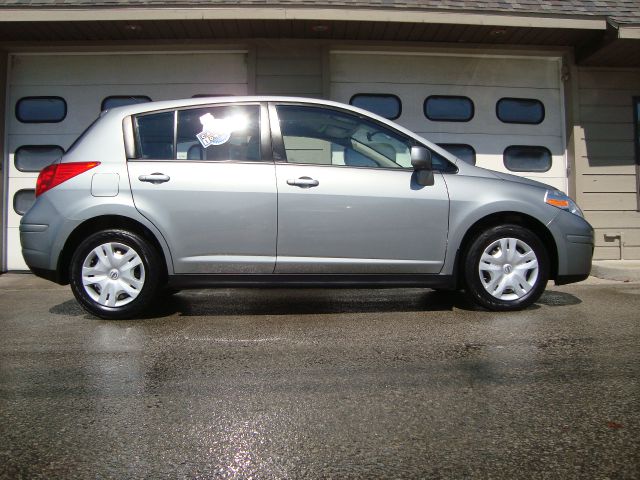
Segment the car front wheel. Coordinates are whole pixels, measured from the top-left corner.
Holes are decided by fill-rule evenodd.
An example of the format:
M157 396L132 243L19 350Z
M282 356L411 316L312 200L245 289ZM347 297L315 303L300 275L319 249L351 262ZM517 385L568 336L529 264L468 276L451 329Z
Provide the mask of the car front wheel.
M518 225L501 225L489 229L477 235L472 241L464 262L464 273L466 290L474 301L490 310L505 311L523 309L535 302L544 291L549 277L549 263L547 251L538 236L528 229Z
M79 245L72 257L70 269L70 284L75 297L82 306L90 313L101 318L110 319L123 319L135 317L143 313L153 305L161 282L160 258L155 248L140 236L132 232L114 229L101 231L91 235Z

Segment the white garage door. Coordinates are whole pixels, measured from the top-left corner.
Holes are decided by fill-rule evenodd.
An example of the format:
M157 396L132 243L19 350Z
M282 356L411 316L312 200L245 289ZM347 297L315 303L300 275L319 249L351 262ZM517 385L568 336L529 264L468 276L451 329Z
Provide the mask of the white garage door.
M123 102L187 98L196 95L245 95L247 91L247 73L246 52L196 52L93 54L58 54L54 55L22 54L11 56L7 120L8 148L6 161L8 176L6 206L6 268L10 270L26 269L20 250L18 228L21 215L33 201L35 183L39 169L59 156L98 115L102 107ZM43 123L37 119L49 120Z
M344 52L331 53L331 99L379 111L389 118L400 115L395 121L459 155L481 167L524 176L550 184L567 192L567 172L564 136L563 105L559 58L520 58L493 56L457 56L453 55Z

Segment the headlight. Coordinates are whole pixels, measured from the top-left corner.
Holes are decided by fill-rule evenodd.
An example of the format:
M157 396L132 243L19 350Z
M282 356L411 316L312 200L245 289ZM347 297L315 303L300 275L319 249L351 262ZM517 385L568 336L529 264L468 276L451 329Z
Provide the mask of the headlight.
M560 191L556 190L547 190L545 196L545 202L550 205L570 212L583 218L585 217L582 211L574 201L564 193Z

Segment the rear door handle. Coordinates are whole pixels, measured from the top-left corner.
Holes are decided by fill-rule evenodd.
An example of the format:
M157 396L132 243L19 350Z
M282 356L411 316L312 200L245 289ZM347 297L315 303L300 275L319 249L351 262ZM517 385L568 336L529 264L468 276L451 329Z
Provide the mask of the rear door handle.
M140 181L145 182L156 184L167 182L170 180L170 177L161 173L157 172L149 175L141 175L138 177Z
M297 179L288 179L286 184L293 186L297 186L303 188L307 188L314 187L319 185L319 181L308 177L304 176Z

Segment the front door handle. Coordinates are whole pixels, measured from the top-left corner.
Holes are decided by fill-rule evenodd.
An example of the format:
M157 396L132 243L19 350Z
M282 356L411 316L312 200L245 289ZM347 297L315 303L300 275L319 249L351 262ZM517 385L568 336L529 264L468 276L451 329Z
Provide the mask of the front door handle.
M170 181L170 177L161 173L156 172L150 175L141 175L138 177L141 182L148 182L154 184L158 184Z
M304 176L297 179L288 179L286 184L293 186L297 186L303 188L307 188L314 187L319 185L319 181L308 177Z

